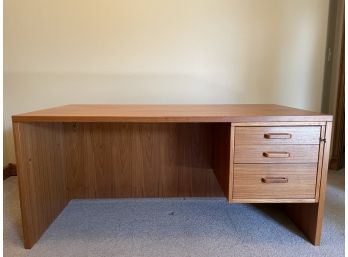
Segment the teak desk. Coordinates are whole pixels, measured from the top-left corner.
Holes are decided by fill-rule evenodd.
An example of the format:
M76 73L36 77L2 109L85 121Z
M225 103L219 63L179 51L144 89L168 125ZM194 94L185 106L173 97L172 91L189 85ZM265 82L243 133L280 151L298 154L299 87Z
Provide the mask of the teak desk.
M80 198L164 197L180 197L225 196L230 203L283 203L287 214L309 239L314 245L319 245L323 218L332 120L332 116L276 105L69 105L60 107L12 116L18 171L21 208L25 248L31 248L71 199Z

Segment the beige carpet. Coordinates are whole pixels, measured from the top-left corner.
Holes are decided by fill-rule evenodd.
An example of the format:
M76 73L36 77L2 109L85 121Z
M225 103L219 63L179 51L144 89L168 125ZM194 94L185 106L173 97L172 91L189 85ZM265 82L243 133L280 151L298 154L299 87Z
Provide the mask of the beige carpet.
M176 256L197 256L201 257L226 256L331 256L335 257L344 256L344 170L339 171L330 171L327 192L327 200L321 247L313 247L288 219L285 215L272 205L245 205L240 204L228 205L224 199L140 199L118 200L75 200L70 203L31 250L25 250L23 246L17 182L17 177L12 177L4 181L4 256L10 257L23 256L43 257L66 256L82 257L89 256L146 256L150 257L161 256L165 257Z

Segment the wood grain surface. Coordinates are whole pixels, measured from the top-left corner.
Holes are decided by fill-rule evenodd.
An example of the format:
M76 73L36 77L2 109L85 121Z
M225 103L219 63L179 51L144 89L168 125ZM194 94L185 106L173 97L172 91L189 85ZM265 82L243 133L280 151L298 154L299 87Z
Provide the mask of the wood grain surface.
M231 190L230 191L231 186L230 181L230 176L233 176L230 169L231 157L230 153L233 146L231 143L231 139L233 136L231 137L231 124L228 123L224 124L214 124L214 146L213 150L214 156L213 169L216 177L226 198L229 199Z
M68 201L66 186L64 163L64 156L62 126L58 123L53 124L49 123L45 124L41 123L13 123L14 134L16 147L17 170L19 183L20 199L24 240L25 248L31 248L66 205Z
M295 126L291 127L285 126L273 126L271 127L236 127L236 145L243 145L276 144L319 144L320 132L321 126Z
M305 204L310 203L315 203L316 201L316 200L312 198L308 199L300 198L264 198L266 199L260 198L234 198L236 199L232 199L231 203L273 203L301 203Z
M234 176L233 197L236 199L244 198L245 199L292 199L315 199L316 180L317 172L317 163L313 163L309 164L234 164ZM288 183L266 183L262 182L262 178L285 178Z
M222 196L222 193L213 172L214 130L213 124L145 124L127 123L123 124L111 123L64 123L64 130L65 169L67 173L67 185L69 198L105 198L140 197ZM229 151L228 147L222 151Z
M319 145L265 145L235 145L235 153L234 162L237 163L318 163L318 155ZM278 156L290 156L288 157L276 157ZM282 154L287 153L289 154Z
M319 162L322 162L321 167L321 177L319 182L320 184L319 203L303 204L286 204L285 209L288 215L293 221L297 226L309 239L314 245L320 245L320 241L323 221L324 215L325 201L325 197L327 177L329 159L331 136L332 124L331 122L327 122L322 138L326 138L326 142L321 144L321 148L322 146L324 150L319 152L323 154L319 158Z
M69 105L21 114L12 116L12 121L25 121L38 122L42 121L61 122L255 122L259 121L263 122L282 121L331 121L333 116L288 107L270 104L240 104L238 105Z

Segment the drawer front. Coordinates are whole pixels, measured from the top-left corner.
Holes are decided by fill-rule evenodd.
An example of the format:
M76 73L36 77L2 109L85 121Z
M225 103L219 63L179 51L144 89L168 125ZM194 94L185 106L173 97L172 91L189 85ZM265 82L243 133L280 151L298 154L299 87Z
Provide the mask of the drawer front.
M236 145L235 150L234 163L318 163L318 155L319 145L255 145Z
M319 144L320 132L320 126L297 126L293 127L236 127L235 132L235 145L244 145L267 144Z
M236 164L234 170L234 175L233 198L236 199L311 199L315 198L317 168L317 164L312 164Z

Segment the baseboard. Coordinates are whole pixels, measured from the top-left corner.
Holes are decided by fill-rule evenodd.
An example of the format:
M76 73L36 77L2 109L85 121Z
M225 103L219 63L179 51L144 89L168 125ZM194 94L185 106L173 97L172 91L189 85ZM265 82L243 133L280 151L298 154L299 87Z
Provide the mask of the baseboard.
M17 169L15 164L9 163L5 168L4 166L3 173L3 180L4 180L11 176L17 176Z

